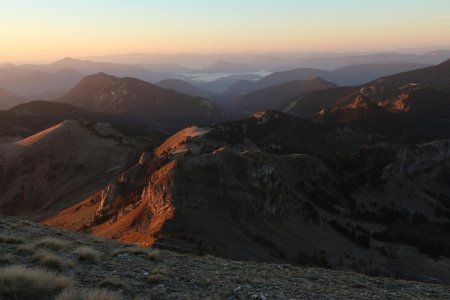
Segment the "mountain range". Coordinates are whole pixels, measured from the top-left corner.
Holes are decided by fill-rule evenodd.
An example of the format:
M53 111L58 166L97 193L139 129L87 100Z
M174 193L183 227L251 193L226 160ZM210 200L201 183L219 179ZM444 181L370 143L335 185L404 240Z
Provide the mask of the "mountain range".
M13 64L0 65L0 86L18 94L26 96L30 96L35 100L49 100L62 94L72 87L85 76L101 72L106 72L121 77L129 76L148 81L154 81L162 78L159 76L166 77L163 75L157 75L149 70L137 65L127 65L89 61L70 58L65 58L50 64L40 65L11 65Z
M25 102L28 100L24 97L22 97L14 94L2 88L0 88L0 109L8 109L23 102Z
M58 102L67 103L90 111L125 115L155 124L161 127L167 127L184 126L195 123L207 123L214 122L220 119L223 115L222 111L207 99L198 97L194 97L178 93L172 90L167 90L147 82L132 78L120 78L102 73L87 76L68 92L55 100Z
M303 94L310 92L324 89L335 88L335 85L318 77L313 77L302 80L295 80L261 89L250 92L240 97L236 97L229 105L245 112L249 113L257 111L277 109L284 106L295 97L301 96Z
M65 92L76 84L80 80L84 77L82 74L71 69L65 68L54 72L36 71L32 71L29 73L21 76L13 77L4 77L0 78L0 86L7 87L13 92L22 95L26 95L27 98L45 100L49 100ZM5 70L0 69L0 73Z
M215 97L214 93L210 92L199 87L193 84L183 80L177 79L166 79L161 81L156 84L157 85L165 89L168 89L173 90L180 93L192 96L200 97L208 99L211 99Z
M239 63L235 63L222 60L219 60L207 68L201 69L197 72L202 73L246 73L257 72L261 71L261 70L257 68L250 65Z
M165 62L169 62L184 66L209 66L220 60L250 65L254 67L272 72L284 71L301 67L310 68L316 68L328 70L332 70L348 66L362 64L379 64L402 63L437 64L441 63L450 57L450 51L445 48L439 49L416 49L412 51L383 52L361 53L315 53L295 54L291 53L265 54L147 54L143 53L137 54L111 55L90 57L86 59L95 61L110 62L125 64L135 64L150 65Z
M296 78L316 72L309 68L271 75L255 82L267 86L229 100L240 110L249 112L246 117L233 119L208 99L186 94L204 92L184 82L169 80L155 85L139 79L98 73L86 76L68 92L52 101L35 101L18 105L0 113L0 213L35 220L45 224L88 233L125 242L200 255L206 254L240 260L323 267L444 284L450 283L450 155L450 61L383 77L359 85L339 87L323 78ZM345 69L353 76L364 66Z
M307 95L303 95L293 100L284 111L299 116L304 116L315 113L328 106L346 105L353 101L356 95L360 94L379 106L384 108L391 112L413 112L416 105L424 105L423 101L430 101L418 111L424 113L424 109L428 110L432 110L436 113L443 109L444 113L447 109L446 93L450 91L449 79L450 69L450 61L446 61L436 66L429 67L380 78L376 80L360 86L345 88L338 88L334 90L313 92ZM313 112L308 108L312 105L317 105L317 98L322 99L322 103ZM330 97L324 97L324 93Z
M448 154L448 144L446 140L412 146L397 144L380 144L360 129L345 130L319 125L277 112L256 113L246 120L226 123L211 127L189 127L169 138L151 153L144 153L136 164L111 183L80 202L45 220L46 224L136 243L146 246L153 245L197 253L206 253L238 259L278 262L305 263L354 269L364 272L376 270L381 274L424 280L429 276L444 282L449 280L447 269L449 247L446 230L438 230L448 222L447 194L450 189L446 181ZM427 255L444 257L434 263L427 259ZM421 273L415 273L413 268L421 268Z
M340 86L346 86L363 84L380 77L417 69L423 68L429 65L405 63L403 64L397 63L391 64L370 64L354 65L330 71L326 70L310 68L302 68L279 72L275 72L256 81L240 81L229 87L224 93L227 94L244 94L256 90L284 83L295 80L300 80L312 77L319 77Z

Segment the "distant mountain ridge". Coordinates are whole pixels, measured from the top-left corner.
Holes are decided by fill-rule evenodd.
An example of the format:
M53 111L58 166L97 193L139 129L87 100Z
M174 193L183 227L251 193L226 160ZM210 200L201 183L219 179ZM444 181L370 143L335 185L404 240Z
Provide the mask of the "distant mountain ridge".
M101 72L112 74L119 77L135 77L143 80L150 81L154 80L156 78L155 74L151 71L139 65L131 65L119 64L103 62L97 62L93 61L76 59L68 57L55 62L47 67L53 69L70 68L76 70L84 75L89 75Z
M105 72L120 77L133 77L148 81L152 81L161 80L163 75L157 74L143 67L136 65L125 65L110 63L96 62L92 61L75 59L67 57L50 64L40 65L34 65L30 64L22 65L0 65L0 86L20 95L29 96L36 100L50 100L51 96L60 96L71 88L85 76L101 72ZM40 99L41 96L46 99Z
M407 49L403 51L393 52L359 53L352 54L344 53L333 53L325 54L321 53L299 54L292 53L280 54L151 54L147 53L116 55L99 56L88 58L97 61L108 61L118 63L127 63L149 65L164 62L170 62L187 66L203 66L210 65L219 60L234 61L254 66L258 68L272 72L276 72L298 68L315 68L319 69L332 70L345 67L352 65L367 64L377 64L408 63L430 64L432 65L441 63L450 56L450 50L444 50L449 47L439 48L435 50L427 49Z
M210 66L206 68L201 69L197 72L202 73L244 73L257 72L262 70L247 64L238 63L230 62L222 60L219 60Z
M0 88L0 110L7 109L8 109L14 106L27 101L28 100L24 97L19 96L14 94L7 90L2 88Z
M178 79L166 79L155 84L165 89L170 89L180 93L192 96L201 97L209 99L214 95L210 92L202 89L186 81Z
M359 86L344 88L333 89L329 91L323 91L313 92L293 100L285 111L292 114L305 116L307 114L318 112L320 108L313 112L309 110L303 112L303 108L317 101L317 98L328 99L322 103L322 108L329 106L335 106L340 104L345 105L351 102L357 95L362 94L372 102L385 106L398 100L398 97L404 96L415 91L425 88L430 88L440 90L444 92L450 91L450 63L447 61L438 65L405 72L380 78L363 85ZM327 98L324 97L323 93L327 93Z
M117 114L134 116L137 118L159 123L169 127L176 126L183 126L194 123L207 123L216 122L224 117L221 110L208 100L204 98L188 96L171 90L167 90L153 84L133 78L120 78L102 73L87 76L68 92L64 95L56 99L56 101L71 104L92 111Z
M239 97L229 104L239 110L249 112L278 109L286 105L293 98L309 92L336 87L333 83L327 82L319 77L313 77L302 80L297 80L269 87L251 92Z
M337 69L332 71L310 68L301 68L285 71L273 73L254 82L250 81L241 81L236 83L223 92L226 94L244 94L259 89L295 80L300 80L315 76L320 77L339 86L356 85L362 84L383 76L395 74L411 70L420 69L430 65L406 63L404 64L394 63L392 64L372 64L354 65Z

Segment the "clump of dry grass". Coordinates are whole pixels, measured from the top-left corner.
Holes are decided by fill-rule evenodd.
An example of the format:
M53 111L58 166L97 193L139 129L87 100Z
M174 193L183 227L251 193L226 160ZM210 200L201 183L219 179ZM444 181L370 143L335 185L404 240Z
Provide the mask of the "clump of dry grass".
M45 248L57 251L60 250L65 249L71 246L72 243L69 241L59 239L51 237L45 237L35 243L35 247L38 248Z
M168 279L167 274L168 276L168 272L164 269L155 269L147 276L146 281L152 284L159 283L164 281Z
M56 300L121 300L122 298L120 294L116 292L111 291L104 289L66 289L54 299Z
M149 274L146 279L147 281L148 282L152 284L159 283L165 281L167 279L164 275L160 274Z
M60 271L67 270L65 269L71 268L75 265L74 262L68 259L64 258L45 250L40 250L32 256L32 261L44 267L54 269Z
M13 229L21 226L18 225L20 224L13 223L8 226L12 229Z
M44 270L27 268L23 266L14 265L6 267L0 269L0 299L32 299L37 300L50 299L63 290L72 286L74 282L70 279Z
M120 279L116 277L110 277L102 280L98 285L101 288L113 290L130 290L129 286Z
M23 238L11 236L6 235L2 234L0 234L0 242L2 243L17 244L21 244L25 243L25 240Z
M157 249L152 249L148 251L148 257L150 260L154 260L155 261L160 259L160 251Z
M145 256L152 260L158 260L160 254L159 250L147 249L136 247L125 247L127 248L118 249L114 251L113 251L112 255L114 256L123 255L121 254L138 255Z
M28 255L33 254L35 252L34 245L30 244L24 244L16 247L15 252L19 254Z
M0 264L11 264L14 260L14 256L10 254L0 254Z
M77 256L79 261L95 262L99 261L101 254L101 253L93 248L86 246L82 246L75 249L74 252Z

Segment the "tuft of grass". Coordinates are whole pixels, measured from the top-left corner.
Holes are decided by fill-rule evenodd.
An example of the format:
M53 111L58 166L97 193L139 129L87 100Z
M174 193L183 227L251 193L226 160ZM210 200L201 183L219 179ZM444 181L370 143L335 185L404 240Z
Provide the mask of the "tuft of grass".
M34 253L35 251L34 246L31 244L24 244L16 247L15 252L18 254L26 255L30 255Z
M117 249L112 253L113 256L117 256L125 254L145 256L152 260L158 260L160 255L160 254L159 250L148 249L136 247L125 247L127 248Z
M14 256L10 254L0 254L0 264L9 264L13 263L14 260Z
M75 265L73 261L66 259L48 251L44 250L40 250L31 257L32 261L40 265L40 266L61 271L71 268Z
M160 250L156 249L152 249L148 251L148 256L150 260L154 260L155 261L160 259Z
M109 277L111 278L106 278L101 281L98 285L101 288L112 290L126 290L124 291L130 290L130 287L120 279L116 277Z
M162 282L168 279L167 274L168 276L168 272L166 270L162 269L155 269L147 276L146 280L147 282L153 284Z
M65 249L71 246L72 243L69 241L59 239L51 237L45 237L36 242L35 245L36 248L45 248L57 251Z
M82 246L75 249L74 252L77 256L78 260L82 261L91 262L95 262L99 261L101 254L101 253L93 248L85 246Z
M159 283L164 281L167 280L167 277L161 274L149 274L146 279L147 282L153 284Z
M57 296L54 300L123 300L120 294L116 292L111 291L104 289L66 289Z
M0 234L0 243L18 244L22 244L26 242L25 241L23 238L11 236L6 235L2 234Z
M27 267L16 265L5 267L0 269L0 299L30 299L39 300L50 299L63 290L72 286L75 283L69 278L57 275L51 272L39 269L25 268Z

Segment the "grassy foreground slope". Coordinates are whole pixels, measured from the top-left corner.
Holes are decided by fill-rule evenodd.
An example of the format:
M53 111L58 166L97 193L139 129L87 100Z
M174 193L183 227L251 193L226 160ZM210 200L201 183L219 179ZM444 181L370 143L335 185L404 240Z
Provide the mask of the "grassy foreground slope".
M43 297L38 299L87 299L93 295L102 295L107 299L196 299L200 298L221 299L382 299L447 299L450 294L450 287L395 279L370 277L355 273L312 268L303 268L286 265L266 264L234 261L210 256L196 256L161 250L137 248L133 246L90 236L86 234L53 228L23 220L9 217L0 217L0 282L0 299L11 299L15 292L34 292ZM48 275L39 277L37 272L43 272ZM27 295L20 296L15 299L26 299Z

